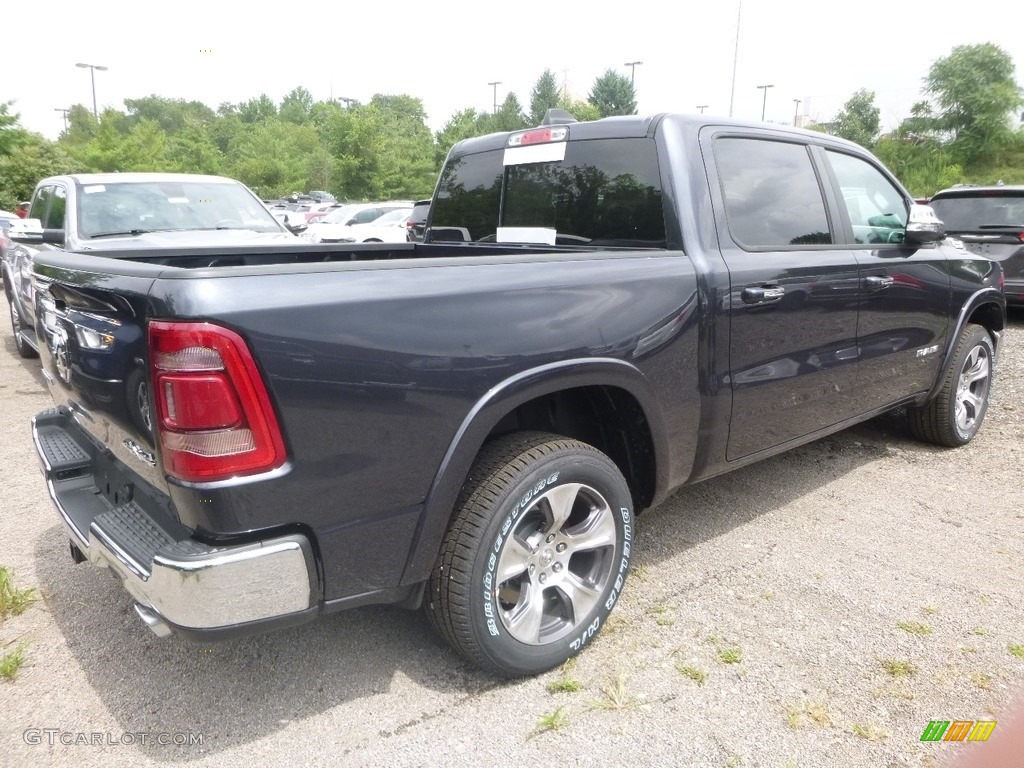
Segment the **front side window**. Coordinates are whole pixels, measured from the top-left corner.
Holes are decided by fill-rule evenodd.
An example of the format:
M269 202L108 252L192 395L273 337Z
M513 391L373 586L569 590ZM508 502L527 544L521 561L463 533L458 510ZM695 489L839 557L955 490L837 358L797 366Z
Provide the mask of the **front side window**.
M829 244L833 242L821 189L806 145L751 138L723 137L715 140L714 153L724 198L729 229L733 239L740 246L748 249L783 248L795 246Z
M457 158L446 166L440 179L430 231L432 240L493 241L514 242L518 232L543 230L550 232L556 245L665 248L666 240L660 175L655 144L651 139L603 139L567 142L563 160L504 165L504 150L493 150Z
M48 213L43 223L44 229L65 229L65 217L67 197L67 192L63 186L58 185L53 188L53 194Z
M828 150L826 154L842 191L842 201L846 208L852 226L854 242L860 244L903 243L909 210L904 197L878 169L862 159L839 152Z
M36 191L30 205L30 217L41 221L41 226L46 227L47 213L54 190L54 186L49 185L40 188Z

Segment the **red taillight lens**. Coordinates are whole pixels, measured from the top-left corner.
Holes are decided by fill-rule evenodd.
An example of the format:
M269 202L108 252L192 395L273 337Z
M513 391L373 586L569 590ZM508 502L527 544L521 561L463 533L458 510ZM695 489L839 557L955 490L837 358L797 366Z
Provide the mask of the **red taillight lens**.
M1018 233L1018 239L1022 242L1024 242L1024 231Z
M169 475L185 481L208 482L275 469L284 463L286 456L283 438L269 395L246 343L237 333L213 324L154 321L149 324L149 344L153 387L164 468Z

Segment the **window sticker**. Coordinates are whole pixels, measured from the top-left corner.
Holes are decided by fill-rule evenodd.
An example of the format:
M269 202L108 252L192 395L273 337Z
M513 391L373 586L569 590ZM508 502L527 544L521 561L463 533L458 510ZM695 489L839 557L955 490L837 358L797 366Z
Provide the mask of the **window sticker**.
M105 186L101 185L91 185L83 188L83 192L86 194L105 192Z
M531 163L554 162L560 162L564 160L567 144L564 140L550 143L534 144L518 147L511 147L504 150L503 162L505 166Z
M557 232L554 228L534 227L497 227L496 241L500 243L537 243L549 245L555 245Z

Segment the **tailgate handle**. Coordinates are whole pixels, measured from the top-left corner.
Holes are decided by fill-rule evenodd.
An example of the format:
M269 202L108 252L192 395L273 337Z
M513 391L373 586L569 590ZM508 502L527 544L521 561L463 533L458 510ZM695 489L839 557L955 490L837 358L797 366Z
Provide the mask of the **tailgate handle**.
M741 294L741 299L744 303L753 305L775 303L781 301L785 294L785 290L783 287L774 285L766 285L762 286L745 288Z

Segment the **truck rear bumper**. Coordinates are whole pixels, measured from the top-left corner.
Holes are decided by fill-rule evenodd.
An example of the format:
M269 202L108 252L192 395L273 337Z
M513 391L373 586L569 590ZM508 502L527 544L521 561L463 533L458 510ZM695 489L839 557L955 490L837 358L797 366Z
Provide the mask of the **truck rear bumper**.
M136 612L155 633L163 637L174 632L195 636L233 634L230 630L273 623L296 623L316 615L315 567L310 543L304 535L294 533L230 546L213 546L192 539L190 531L168 514L153 488L126 480L125 470L112 464L107 452L80 429L66 408L43 411L32 420L33 439L50 494L75 548L90 562L110 568L137 602ZM100 492L97 479L102 477L109 493L111 473L119 469L112 500Z

